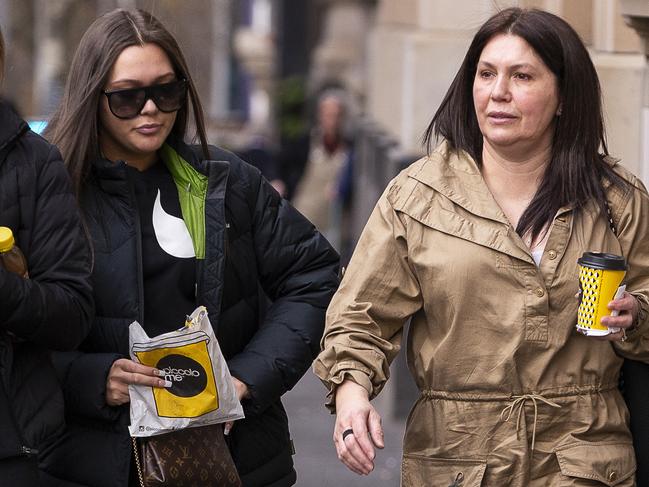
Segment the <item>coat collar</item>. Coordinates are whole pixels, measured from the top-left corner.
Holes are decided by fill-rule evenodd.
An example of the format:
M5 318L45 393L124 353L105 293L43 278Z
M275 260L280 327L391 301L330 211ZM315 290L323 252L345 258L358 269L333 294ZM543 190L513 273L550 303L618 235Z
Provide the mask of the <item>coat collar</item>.
M96 159L92 164L92 175L102 189L109 194L119 194L124 192L127 178L128 165L123 161L114 161L104 158ZM194 169L205 176L209 175L209 166L207 161L203 158L199 147L190 146L182 141L170 135L165 143L172 147L175 152Z
M533 264L529 250L517 235L488 188L475 161L465 152L451 149L445 140L431 155L422 159L406 170L406 176L417 184L405 199L396 197L394 201L400 201L399 208L426 225L446 233L452 234ZM431 205L436 193L461 208L469 214L486 221L479 225L474 218L445 206L443 217L431 210ZM556 217L559 218L572 211L570 207L563 207L558 210Z
M496 202L487 186L475 161L465 152L451 149L447 141L443 141L423 163L412 167L408 174L412 178L431 188L474 215L508 225L508 220Z
M411 166L408 176L433 189L472 214L509 226L510 224L486 184L478 166L474 159L466 151L452 149L447 141L443 141L423 163ZM557 211L557 217L571 211L571 207L562 207Z

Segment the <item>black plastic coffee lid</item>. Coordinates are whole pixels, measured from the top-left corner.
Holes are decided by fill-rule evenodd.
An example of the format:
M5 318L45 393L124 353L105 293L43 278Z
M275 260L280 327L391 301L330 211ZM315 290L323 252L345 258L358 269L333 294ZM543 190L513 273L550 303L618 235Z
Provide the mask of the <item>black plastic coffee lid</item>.
M619 255L606 253L594 252L585 252L579 260L578 258L578 264L584 266L596 269L620 271L627 269L625 258Z

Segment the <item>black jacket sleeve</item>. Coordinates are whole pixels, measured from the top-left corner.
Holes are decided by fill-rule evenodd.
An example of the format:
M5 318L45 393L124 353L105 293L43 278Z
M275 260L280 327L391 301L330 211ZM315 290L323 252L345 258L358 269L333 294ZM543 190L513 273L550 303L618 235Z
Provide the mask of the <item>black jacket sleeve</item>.
M93 308L93 304L89 279L91 266L88 246L67 172L63 164L58 150L34 134L28 132L14 150L21 152L18 156L29 169L19 169L20 177L26 179L16 184L32 184L33 201L19 201L21 213L21 229L17 229L17 242L25 254L30 275L28 280L0 268L0 327L14 334L19 338L37 343L51 349L73 349L84 339L89 329Z
M106 382L110 369L115 361L125 357L115 353L86 353L79 351L53 353L52 358L63 389L67 413L107 421L115 421L122 412L123 407L111 407L106 402Z
M252 399L243 402L246 414L258 414L292 388L308 369L319 350L319 343L323 332L326 309L338 285L339 256L315 227L288 203L279 196L266 180L258 176L250 189L256 192L253 220L253 240L261 284L272 303L268 309L264 321L243 351L232 358L228 363L231 374L248 385Z

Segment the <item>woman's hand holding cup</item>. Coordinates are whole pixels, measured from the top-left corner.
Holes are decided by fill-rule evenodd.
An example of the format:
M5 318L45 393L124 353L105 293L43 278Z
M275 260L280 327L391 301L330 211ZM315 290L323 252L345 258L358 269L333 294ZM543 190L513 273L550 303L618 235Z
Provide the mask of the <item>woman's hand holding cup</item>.
M627 263L623 256L614 254L597 252L585 252L578 261L580 287L577 329L588 336L603 339L609 341L624 341L626 337L626 329L632 326L638 313L638 304L633 296L626 292L626 286L623 282L627 269Z
M636 321L639 311L640 306L637 299L631 294L625 291L621 297L608 303L608 309L613 312L617 310L617 316L610 315L602 317L601 321L602 325L612 328L617 328L620 330L598 338L611 341L624 341L626 337L626 331L633 327Z

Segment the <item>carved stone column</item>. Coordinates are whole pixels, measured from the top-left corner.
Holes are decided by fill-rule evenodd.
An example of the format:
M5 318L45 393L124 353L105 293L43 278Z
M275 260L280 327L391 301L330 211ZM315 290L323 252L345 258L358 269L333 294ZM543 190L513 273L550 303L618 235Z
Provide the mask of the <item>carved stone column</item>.
M274 111L271 94L274 86L276 58L272 29L272 3L268 0L251 0L251 23L236 30L234 38L234 48L235 52L251 79L250 108L249 128L253 133L271 134L273 129L273 115Z
M65 41L64 36L68 10L74 0L62 0L55 2L44 0L36 0L35 7L34 35L35 53L33 67L34 71L33 86L33 110L40 115L49 113L54 107L58 101L58 95L65 81Z
M212 13L211 49L212 53L211 66L210 95L207 113L212 120L224 120L229 116L228 105L230 74L230 48L229 44L233 4L232 0L213 0L211 4Z
M644 43L644 49L645 55L649 57L649 3L645 0L621 0L621 10L627 24L631 27L635 29L642 39Z
M365 69L366 65L366 42L375 1L371 0L321 0L320 5L323 11L323 19L320 40L314 52L309 82L312 90L317 90L327 84L338 84L351 93L357 102L362 102L366 89Z

